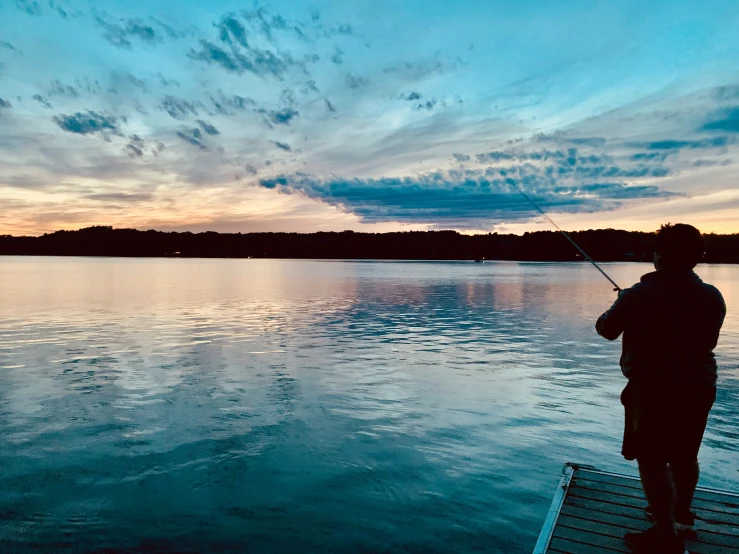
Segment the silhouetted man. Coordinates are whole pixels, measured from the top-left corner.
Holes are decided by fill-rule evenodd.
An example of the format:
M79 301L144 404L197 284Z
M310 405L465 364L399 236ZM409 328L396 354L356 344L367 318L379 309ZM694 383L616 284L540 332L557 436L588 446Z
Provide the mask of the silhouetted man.
M724 300L716 288L703 282L692 270L703 257L705 246L700 232L689 224L667 225L657 232L654 260L655 272L644 275L639 283L621 292L612 307L599 318L596 324L597 332L608 340L615 340L623 333L622 371L629 381L621 396L626 418L622 453L627 460L637 459L642 483L656 526L642 533L628 533L624 539L632 548L641 552L679 554L685 553L682 532L694 525L691 506L699 475L697 456L705 429L708 415L716 396L716 361L713 353L726 312Z

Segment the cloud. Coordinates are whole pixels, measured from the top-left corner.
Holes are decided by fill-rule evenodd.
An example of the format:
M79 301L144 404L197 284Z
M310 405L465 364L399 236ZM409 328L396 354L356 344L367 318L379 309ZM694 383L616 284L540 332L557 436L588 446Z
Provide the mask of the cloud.
M143 157L144 153L145 141L138 135L134 134L129 137L129 144L125 145L124 151L131 157Z
M215 64L220 66L228 71L240 73L244 71L239 65L236 60L231 57L227 52L209 41L200 39L200 50L191 49L188 55L192 60L201 61L211 64Z
M49 0L49 7L56 11L61 17L66 18L69 16L68 12L65 10L60 6L56 4L51 0Z
M248 49L249 45L246 35L246 30L242 24L237 20L235 18L235 14L230 14L223 17L219 23L215 25L219 32L219 37L221 41L232 46L241 46Z
M347 74L345 80L348 87L352 89L357 89L361 88L365 86L369 83L368 79L360 76L355 76L351 74Z
M343 64L343 56L344 52L337 46L336 48L335 46L334 52L331 58L332 63L339 65Z
M290 108L286 108L281 110L269 110L261 109L255 110L257 113L261 113L266 115L269 121L275 124L282 125L289 125L292 120L299 115L299 112Z
M256 105L256 103L253 99L236 95L227 96L220 90L217 95L211 95L210 99L217 112L223 114L230 115L233 113L226 108L242 111Z
M130 73L113 71L111 74L111 83L107 90L109 93L116 94L123 91L140 91L146 93L150 91L149 87L145 81Z
M217 135L221 132L213 125L202 120L197 120L197 122L200 126L202 130L206 133L210 135Z
M289 23L280 15L270 16L264 8L254 10L241 12L241 21L235 13L225 14L214 26L217 36L216 40L200 39L198 48L191 48L187 56L192 60L217 66L229 72L240 74L247 72L263 77L271 76L281 81L290 67L299 67L305 73L305 63L318 60L315 54L306 56L302 61L295 59L290 53L257 46L248 39L249 35L260 35L273 42L273 30L289 30Z
M46 108L49 109L54 108L51 104L46 98L39 94L33 94L32 99L36 101Z
M478 228L481 223L489 224L496 221L528 219L536 215L536 211L520 193L519 188L524 189L543 207L550 210L572 212L589 212L614 209L629 201L648 198L665 198L673 195L654 186L630 186L615 182L566 187L548 188L546 180L528 179L488 179L484 177L454 178L451 174L439 172L416 177L368 179L323 179L304 174L284 175L259 181L260 186L290 194L300 194L356 214L364 223L394 221L445 225L450 224L464 228Z
M3 48L11 51L18 52L18 51L10 42L4 41L0 41L0 48Z
M276 147L285 151L292 151L292 149L288 144L281 142L277 141L273 141L273 143Z
M124 149L130 157L143 157L144 153L142 149L138 146L134 144L127 144Z
M65 84L58 80L53 80L51 83L51 87L48 93L50 97L51 96L57 96L69 98L79 98L79 92L73 86Z
M461 162L469 161L471 156L462 154L457 153L453 153L452 155L456 161Z
M336 112L336 110L334 106L328 99L324 99L325 105L329 112Z
M40 4L35 0L16 0L16 5L17 9L26 13L33 16L42 16L42 10Z
M202 108L202 103L198 102L189 102L183 99L180 99L167 94L160 104L160 109L166 112L173 118L177 120L184 120L191 116L198 116L198 108Z
M439 60L419 62L401 62L385 68L383 72L387 74L396 74L408 80L414 81L421 80L433 74L442 74L454 70L458 67L459 62L448 64L443 63Z
M202 141L203 137L202 133L199 128L195 128L185 131L177 131L176 134L179 138L192 145L197 147L201 150L208 150L208 148Z
M434 109L438 104L445 106L445 102L441 101L441 103L435 98L417 104L412 108L417 111L424 110L430 111Z
M307 94L310 92L314 92L318 94L321 93L317 86L316 82L313 80L308 80L303 83L300 89L302 94Z
M422 94L416 91L413 91L407 94L401 94L400 97L401 99L409 101L414 101L419 100L422 98Z
M4 110L10 109L13 106L10 102L0 98L0 114L2 114Z
M97 194L92 194L84 195L83 198L89 200L105 202L113 202L136 203L153 200L153 195L149 193L99 193Z
M105 30L104 37L108 42L117 47L127 49L131 49L133 45L130 39L137 39L148 44L153 45L161 42L162 38L153 27L137 19L121 19L119 23L113 23L105 20L99 16L95 18L99 26Z
M269 50L255 48L243 49L232 48L230 53L216 45L206 40L200 40L200 50L191 49L188 55L191 59L217 65L230 72L241 74L247 71L260 76L270 76L281 78L290 65L297 65L298 63L287 55L279 55Z
M702 129L708 131L722 131L735 133L739 133L739 106L713 112L711 115L711 120L702 126Z
M118 125L118 118L112 116L108 116L92 111L88 111L84 113L80 112L70 115L60 115L53 118L54 122L63 130L71 133L84 135L93 134L100 134L106 139L108 134L112 134L121 135Z
M735 138L724 136L706 139L686 140L663 140L644 143L642 142L632 143L632 145L638 148L646 148L650 150L670 150L693 149L701 149L720 148L725 147L736 142Z

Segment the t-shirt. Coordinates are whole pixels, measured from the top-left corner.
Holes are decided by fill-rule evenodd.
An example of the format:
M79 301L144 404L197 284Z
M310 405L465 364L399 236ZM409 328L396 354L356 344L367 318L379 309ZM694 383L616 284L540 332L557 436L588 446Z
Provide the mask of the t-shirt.
M726 312L725 302L717 288L703 282L692 270L661 270L644 275L639 283L622 291L610 309L600 316L596 324L596 331L608 340L615 340L623 333L621 364L623 374L632 381L659 384L699 384L716 385L717 367L714 352Z

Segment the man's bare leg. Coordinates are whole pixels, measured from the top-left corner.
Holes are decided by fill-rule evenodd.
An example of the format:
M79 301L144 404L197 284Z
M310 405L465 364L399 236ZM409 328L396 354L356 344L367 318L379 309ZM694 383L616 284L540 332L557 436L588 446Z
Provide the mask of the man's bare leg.
M643 488L648 501L651 508L656 527L665 538L676 537L676 532L674 514L676 493L671 470L666 463L648 460L638 460L639 471Z

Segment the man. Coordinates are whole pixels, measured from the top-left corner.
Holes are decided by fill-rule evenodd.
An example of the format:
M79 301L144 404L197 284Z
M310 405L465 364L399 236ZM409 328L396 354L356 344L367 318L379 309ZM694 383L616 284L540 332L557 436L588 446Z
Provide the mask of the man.
M692 270L704 256L705 246L700 232L688 224L667 224L657 232L654 259L655 272L644 275L639 283L621 292L612 307L597 319L596 331L605 338L613 341L623 333L622 371L629 381L621 396L626 418L622 454L628 460L637 459L642 485L656 526L643 533L628 533L624 539L637 552L680 554L686 552L681 532L694 526L691 506L699 475L697 456L705 429L708 415L716 396L716 361L713 353L726 312L724 300L716 288L703 282Z

